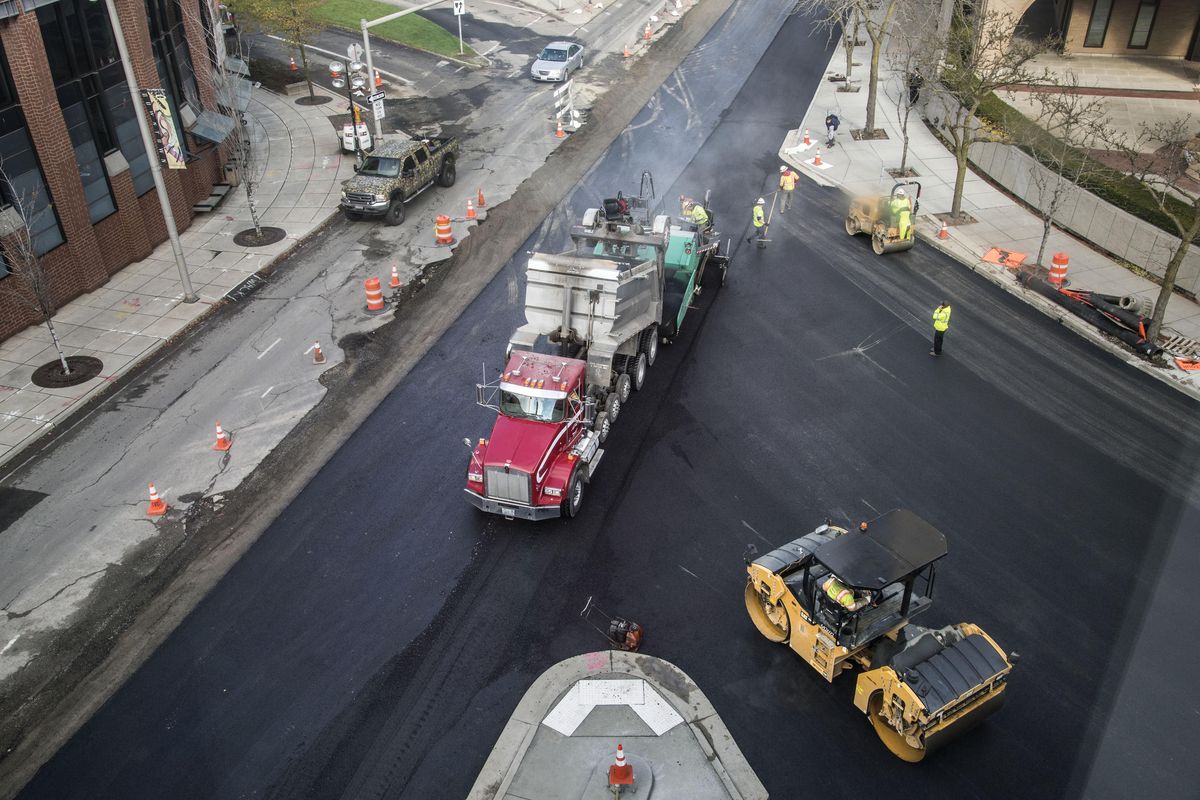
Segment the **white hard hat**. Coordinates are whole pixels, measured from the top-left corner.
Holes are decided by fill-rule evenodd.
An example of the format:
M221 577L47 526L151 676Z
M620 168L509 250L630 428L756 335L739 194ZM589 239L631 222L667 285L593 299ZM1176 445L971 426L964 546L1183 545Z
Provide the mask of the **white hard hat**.
M761 197L757 200L757 204L761 204L760 205L765 203L765 199Z
M905 196L905 190L902 188L898 188L896 191L896 195L899 196Z
M788 168L786 165L781 165L779 169L780 173L786 172Z

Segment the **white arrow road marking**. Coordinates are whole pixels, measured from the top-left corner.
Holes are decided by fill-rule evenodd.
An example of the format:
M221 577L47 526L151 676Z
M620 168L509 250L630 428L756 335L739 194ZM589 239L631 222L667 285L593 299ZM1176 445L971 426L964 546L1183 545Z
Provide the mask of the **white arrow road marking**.
M544 724L565 736L571 736L597 705L627 705L656 735L660 736L683 722L682 717L655 689L639 679L627 680L582 680L574 685L543 720Z

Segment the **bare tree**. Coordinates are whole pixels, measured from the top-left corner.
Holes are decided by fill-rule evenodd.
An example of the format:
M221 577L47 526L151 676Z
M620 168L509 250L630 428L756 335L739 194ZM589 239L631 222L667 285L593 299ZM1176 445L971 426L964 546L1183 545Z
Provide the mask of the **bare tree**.
M71 369L54 326L53 316L57 309L50 277L40 259L33 230L37 196L33 191L22 193L16 190L6 173L0 168L0 180L7 189L7 196L13 199L12 204L0 211L0 248L9 274L0 280L0 295L8 297L37 314L39 319L48 329L64 375L71 375ZM43 213L49 213L48 207Z
M847 20L856 20L866 32L871 45L870 67L867 84L866 119L864 127L864 138L871 138L876 134L875 121L881 53L894 19L900 0L796 0L796 10L818 14L818 25L832 31L835 26L843 26L843 41L845 41L844 24ZM847 52L847 82L849 82L849 69L852 55ZM857 26L851 37L856 35Z
M907 160L910 145L909 122L912 111L918 105L921 88L936 76L940 60L942 42L937 39L937 8L919 2L901 8L897 21L898 29L889 42L888 64L895 74L892 99L895 105L902 138L902 158L898 169L888 171L895 177L904 177L909 175Z
M274 31L298 50L301 60L301 68L308 87L310 99L316 97L308 67L308 47L325 26L315 17L315 10L327 0L235 0L239 13L250 15L265 29Z
M1036 93L1034 97L1040 109L1036 122L1051 135L1033 146L1034 156L1046 169L1032 171L1031 179L1038 192L1037 210L1042 222L1043 229L1035 264L1042 266L1047 242L1054 220L1065 201L1078 186L1086 184L1109 169L1083 152L1095 144L1112 138L1112 130L1107 123L1107 109L1100 98L1086 96L1078 93L1078 81L1074 73L1068 73L1065 80L1056 90Z
M1143 123L1136 138L1131 139L1117 135L1108 144L1121 155L1129 174L1151 193L1159 210L1172 223L1180 240L1166 266L1147 336L1150 341L1155 341L1162 325L1167 305L1174 288L1180 267L1192 244L1200 241L1200 192L1189 172L1200 160L1200 138L1195 121L1189 116L1167 122Z
M261 167L248 120L243 110L240 95L241 91L253 91L254 85L239 76L231 74L227 66L223 64L213 70L213 81L219 104L227 110L234 122L234 128L223 144L227 151L227 161L245 195L248 210L253 224L256 237L262 238L262 228L257 205L257 190L259 186ZM238 55L244 59L249 54L238 51ZM243 45L239 36L238 47Z
M952 104L939 126L949 139L957 167L951 212L951 219L961 219L963 190L968 167L969 150L973 143L990 140L988 136L980 134L975 116L983 102L997 90L1010 85L1048 85L1052 79L1047 70L1035 71L1029 64L1036 56L1049 51L1055 42L1052 38L1030 41L1012 36L1018 20L1012 14L989 11L979 12L974 5L980 0L964 0L954 4L940 81L942 85L957 102Z

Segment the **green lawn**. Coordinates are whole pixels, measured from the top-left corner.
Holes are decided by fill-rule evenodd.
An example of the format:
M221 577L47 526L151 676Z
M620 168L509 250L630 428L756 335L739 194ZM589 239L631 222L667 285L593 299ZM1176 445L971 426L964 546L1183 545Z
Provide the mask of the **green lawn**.
M370 36L390 40L414 48L440 55L469 60L475 60L476 53L467 45L464 49L464 54L460 56L458 37L415 13L370 29ZM329 0L316 8L313 16L329 25L357 32L361 30L361 19L376 19L401 10L399 7L375 0Z

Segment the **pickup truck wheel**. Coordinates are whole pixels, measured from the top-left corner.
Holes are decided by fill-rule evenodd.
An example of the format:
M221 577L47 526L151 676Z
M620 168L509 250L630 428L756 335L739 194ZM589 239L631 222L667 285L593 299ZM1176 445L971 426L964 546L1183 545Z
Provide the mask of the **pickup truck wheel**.
M617 421L621 410L622 405L621 401L616 392L612 392L608 396L605 402L605 412L608 416L610 423Z
M599 443L602 444L606 441L611 430L611 423L607 412L602 412L597 415L593 424L593 429L596 433Z
M644 387L646 375L648 368L648 360L645 353L639 353L631 371L632 383L632 387L634 391L639 391Z
M562 517L572 518L576 517L582 506L584 491L584 483L581 471L578 467L573 473L568 485L567 492L562 503Z
M446 158L443 162L441 169L438 176L438 184L444 188L448 188L454 185L456 178L456 169L454 160L450 158Z
M628 402L632 391L632 382L628 373L623 373L618 376L615 389L615 393L618 397L622 404Z
M402 224L406 215L403 200L398 197L392 199L387 211L385 212L384 219L385 224L389 226L396 226Z
M651 325L643 335L644 339L642 350L646 357L647 366L653 366L657 357L659 342L658 329L657 325Z

